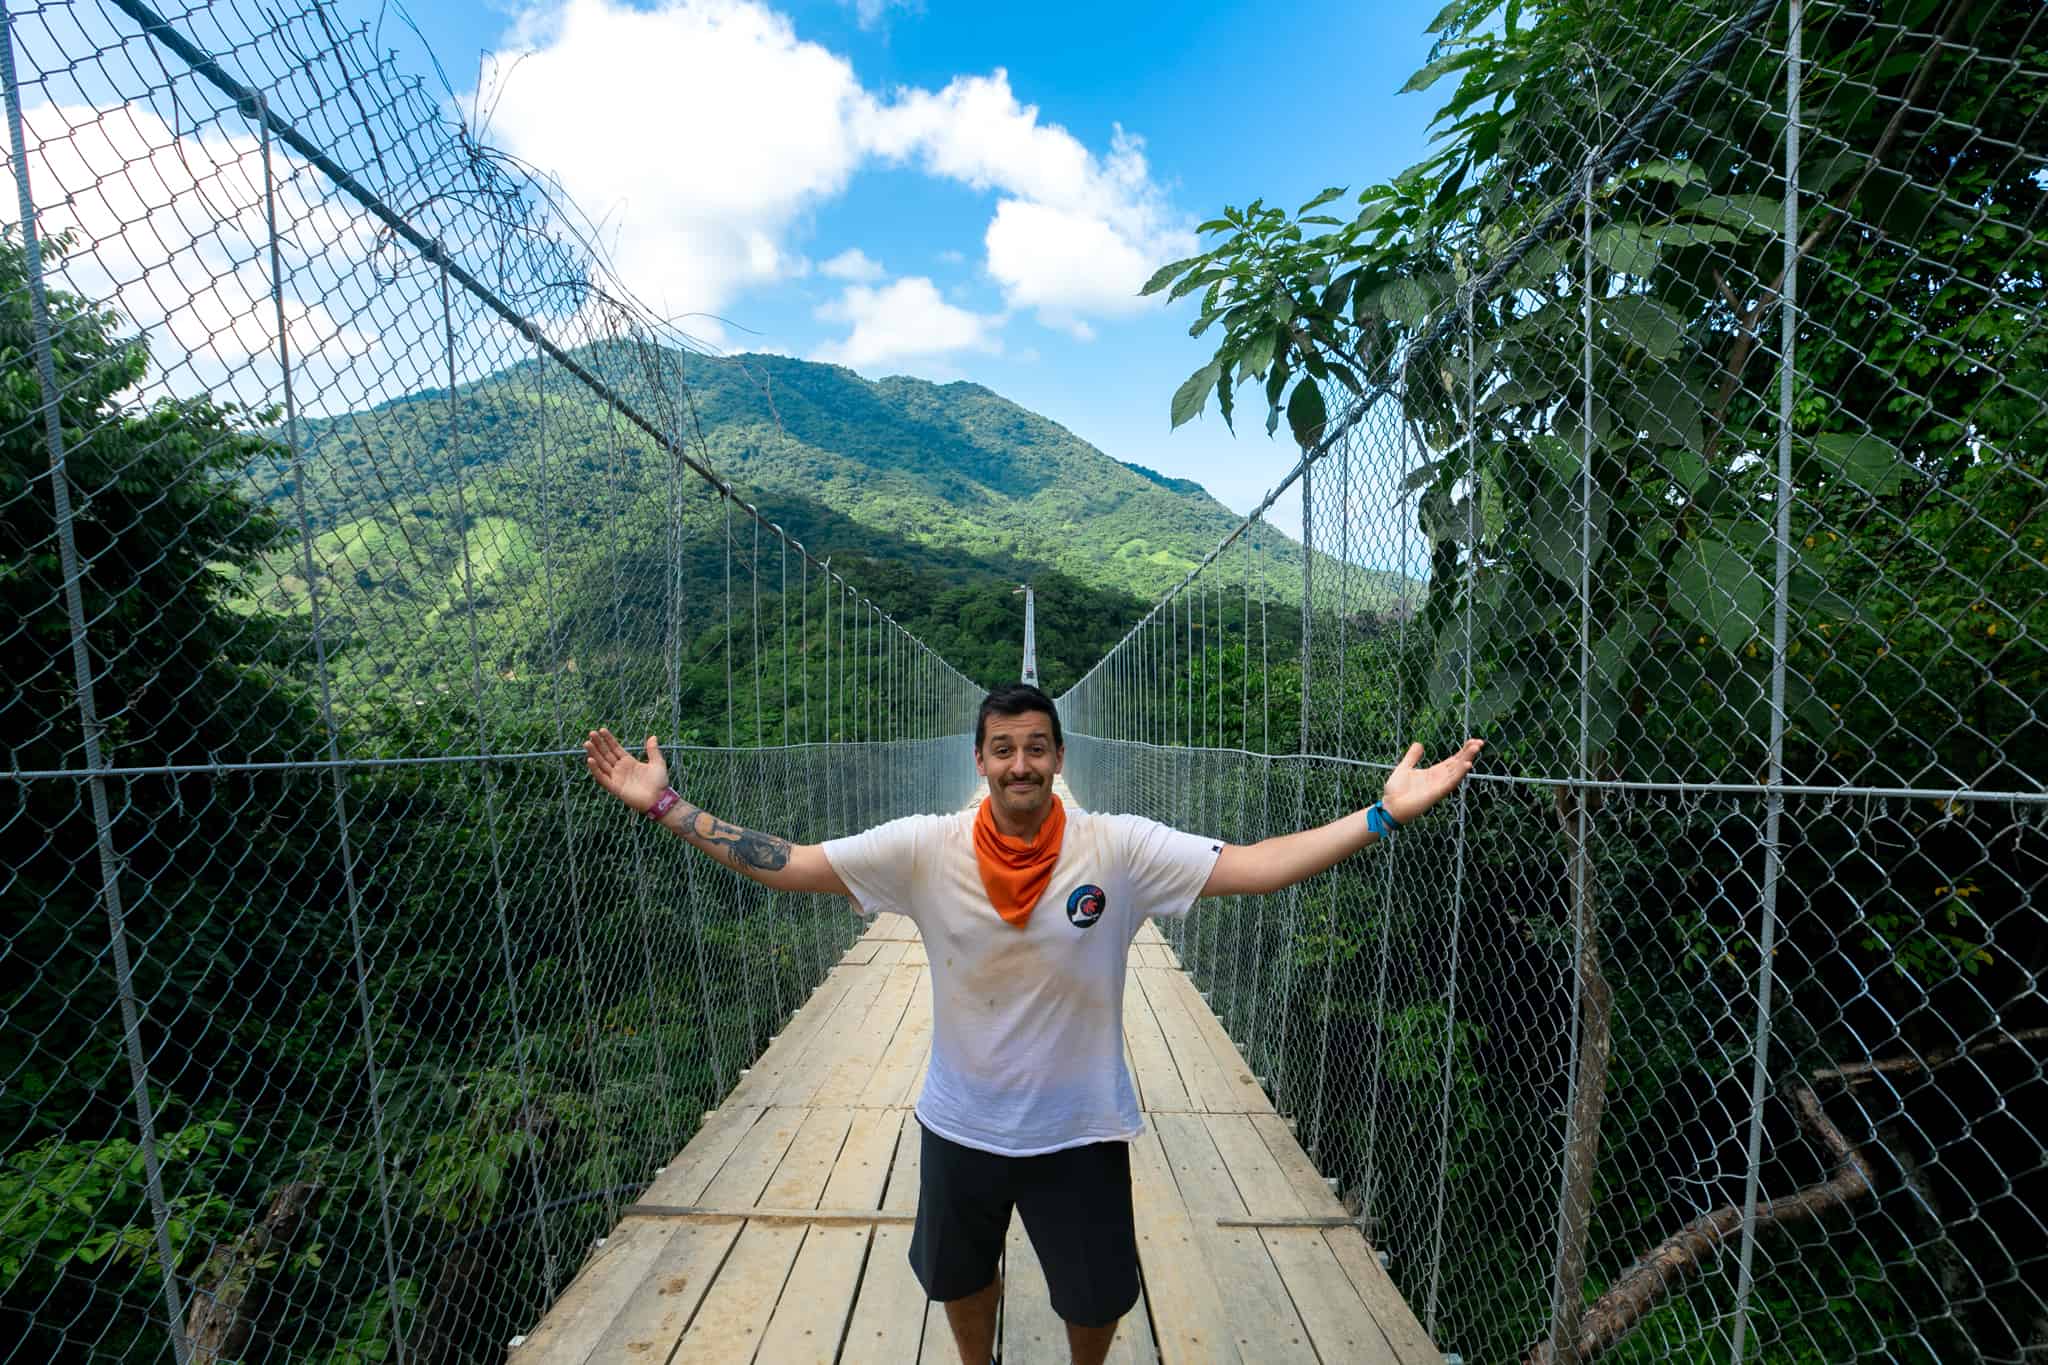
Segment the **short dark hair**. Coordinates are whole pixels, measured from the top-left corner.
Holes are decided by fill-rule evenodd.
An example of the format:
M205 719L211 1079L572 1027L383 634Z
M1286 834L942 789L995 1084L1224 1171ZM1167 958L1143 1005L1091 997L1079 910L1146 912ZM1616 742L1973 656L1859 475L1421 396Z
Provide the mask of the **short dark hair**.
M979 708L975 736L975 751L980 752L985 735L986 723L991 715L1014 717L1036 712L1043 713L1050 718L1053 741L1056 749L1063 748L1062 727L1055 703L1043 690L1033 684L1013 683L1000 686L988 693Z

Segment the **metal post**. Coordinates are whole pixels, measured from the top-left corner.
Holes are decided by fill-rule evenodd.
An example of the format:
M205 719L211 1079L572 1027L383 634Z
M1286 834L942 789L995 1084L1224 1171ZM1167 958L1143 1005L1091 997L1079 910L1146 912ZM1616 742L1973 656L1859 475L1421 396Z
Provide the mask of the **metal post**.
M1766 809L1758 995L1738 1283L1730 1357L1732 1365L1740 1365L1746 1352L1749 1302L1753 1290L1764 1106L1769 1082L1778 886L1782 866L1785 700L1789 605L1792 417L1796 375L1799 156L1803 0L1790 0L1786 76L1785 206L1776 499L1770 738Z
M12 42L12 6L0 12L0 77L4 85L32 318L34 348L73 664L84 756L90 775L87 784L95 825L102 894L117 985L124 1040L170 1335L178 1365L185 1365L191 1353L170 1239L153 1110L140 1038L140 1010L135 996L110 806L101 770L104 727L98 716L81 587L83 568L77 551L48 302L26 152L25 128Z

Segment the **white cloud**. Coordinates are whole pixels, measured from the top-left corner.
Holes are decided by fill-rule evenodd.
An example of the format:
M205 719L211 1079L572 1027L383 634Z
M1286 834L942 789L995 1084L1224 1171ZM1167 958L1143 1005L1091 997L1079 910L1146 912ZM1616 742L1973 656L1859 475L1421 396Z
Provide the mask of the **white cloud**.
M257 405L278 399L277 302L273 300L262 144L247 132L180 133L147 106L42 104L23 111L28 168L40 229L47 237L70 233L71 249L51 266L56 286L112 308L150 341L156 378L178 392L203 390ZM379 347L373 332L340 321L325 304L304 299L298 281L307 280L349 310L349 291L364 292L377 243L370 224L304 188L326 183L273 148L272 165L286 279L282 307L295 364L323 382L300 385L300 402L323 390L341 367ZM17 195L12 174L0 166L0 194L10 206Z
M489 137L557 177L582 209L603 224L613 260L623 280L656 309L671 314L720 310L745 287L791 278L806 267L788 239L805 211L841 191L863 156L854 131L868 100L845 59L797 37L787 18L745 0L681 0L646 11L604 0L573 0L558 8L526 11L517 22L510 49L486 57L476 105L490 110Z
M957 78L940 91L900 90L892 104L876 109L865 142L887 159L920 163L929 173L1002 194L985 237L988 267L1012 307L1035 310L1046 323L1074 331L1081 315L1124 316L1154 305L1136 295L1151 270L1169 258L1193 253L1195 238L1151 178L1141 139L1117 127L1107 157L1098 157L1061 125L1040 123L1038 107L1019 103L1001 69L988 76Z
M871 283L882 278L885 273L881 264L866 256L859 248L849 248L821 264L818 268L821 274L837 279L855 283Z
M914 360L935 360L960 351L997 352L1001 346L995 335L1003 320L1001 316L976 313L946 302L928 277L905 277L880 288L852 284L839 299L816 310L821 320L851 325L850 335L819 350L814 358L872 371Z
M985 265L1009 306L1082 337L1092 320L1126 316L1157 304L1135 296L1151 268L1194 249L1194 238L1150 175L1142 140L1118 127L1102 155L1014 95L1006 71L956 78L940 90L867 91L844 58L798 36L787 18L751 0L669 0L642 11L617 0L567 0L522 14L506 50L487 59L476 107L492 111L487 135L561 180L575 202L603 224L620 277L649 303L668 314L720 311L744 290L792 278L809 267L795 247L811 212L838 195L865 164L909 165L997 198L984 239ZM834 257L832 277L870 285L882 276L858 251ZM857 0L862 12L879 18L887 0Z

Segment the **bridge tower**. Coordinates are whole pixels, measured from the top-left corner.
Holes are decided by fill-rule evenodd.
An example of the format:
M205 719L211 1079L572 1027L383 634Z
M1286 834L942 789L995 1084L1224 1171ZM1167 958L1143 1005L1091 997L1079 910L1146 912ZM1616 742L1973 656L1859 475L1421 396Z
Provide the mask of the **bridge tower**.
M1035 686L1039 684L1035 650L1035 597L1030 584L1022 584L1015 591L1025 596L1025 615L1021 682Z

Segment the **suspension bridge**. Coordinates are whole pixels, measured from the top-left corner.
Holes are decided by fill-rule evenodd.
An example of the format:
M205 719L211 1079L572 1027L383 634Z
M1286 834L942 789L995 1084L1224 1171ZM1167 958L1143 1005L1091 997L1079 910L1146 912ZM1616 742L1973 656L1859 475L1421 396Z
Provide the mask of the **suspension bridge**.
M1125 989L1127 1058L1147 1119L1133 1156L1145 1296L1115 1346L1123 1361L2037 1360L2048 1343L2040 1210L2048 1207L2043 920L2044 473L2042 10L1960 4L1897 16L1778 0L1732 1L1462 32L1444 78L1514 86L1516 108L1420 208L1396 185L1357 211L1405 224L1367 271L1310 271L1269 304L1289 338L1342 324L1363 340L1287 402L1302 455L1269 496L1077 678L1054 634L1043 652L1068 736L1066 799L1247 843L1367 805L1405 745L1488 737L1487 761L1453 800L1384 847L1280 894L1207 903L1135 942ZM747 883L595 797L576 741L595 726L662 735L688 796L723 817L807 843L975 799L970 733L982 688L906 625L926 605L818 503L747 492L729 471L782 449L772 422L735 443L705 429L698 353L611 273L574 205L487 145L332 7L19 3L4 11L8 233L0 242L5 854L0 897L0 1362L945 1360L949 1337L904 1264L918 1148L905 1138L930 1036L929 965L907 924ZM1012 1229L1001 1337L1005 1362L1062 1358L1030 1245ZM1007 568L986 591L1022 611L1023 676L1041 671L1036 601ZM1233 332L1210 383L1250 373L1281 344Z

